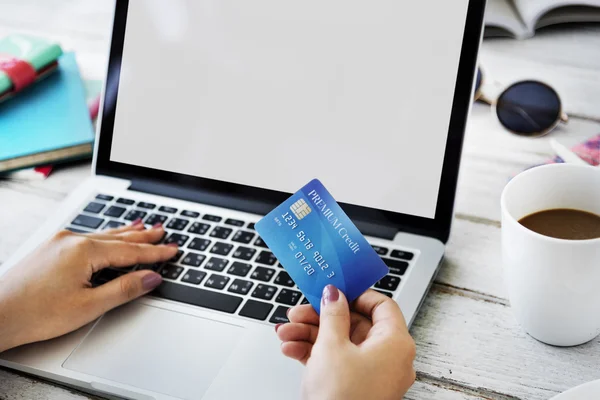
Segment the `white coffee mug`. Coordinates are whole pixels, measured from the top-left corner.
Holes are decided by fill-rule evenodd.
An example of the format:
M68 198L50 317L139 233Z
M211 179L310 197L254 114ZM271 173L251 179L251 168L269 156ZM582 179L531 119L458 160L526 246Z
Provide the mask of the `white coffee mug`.
M501 199L502 223L502 245L504 276L510 302L517 320L531 336L545 343L558 346L571 346L581 344L591 340L600 334L600 238L587 240L568 240L553 238L536 233L522 226L518 221L524 217L543 210L562 208L581 210L600 215L600 168L567 164L554 164L534 168L524 172L512 179L504 189Z

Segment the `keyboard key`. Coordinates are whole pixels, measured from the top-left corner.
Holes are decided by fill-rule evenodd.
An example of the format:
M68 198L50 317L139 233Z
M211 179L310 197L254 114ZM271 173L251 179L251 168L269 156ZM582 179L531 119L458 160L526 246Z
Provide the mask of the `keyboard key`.
M228 238L232 231L232 229L230 228L220 226L216 226L211 232L209 236L216 238L223 239L223 240Z
M202 219L214 222L220 222L222 219L222 217L208 214L205 214Z
M275 279L274 283L284 286L288 287L292 287L296 284L295 283L286 271L280 271L276 278Z
M184 252L183 250L178 250L176 254L173 258L169 260L170 262L175 263L181 258Z
M118 203L128 205L132 205L136 202L133 200L124 198L120 198L115 201Z
M185 229L185 228L189 223L189 221L184 219L174 218L170 220L170 221L166 227L169 229L180 231Z
M208 279L205 284L206 287L208 287L221 290L225 287L230 278L226 276L216 274L212 274Z
M302 301L301 302L302 305L306 304L310 304L306 297L303 297Z
M260 266L255 269L251 275L251 278L257 280L266 282L270 281L273 276L275 272L275 270L269 268L261 267Z
M224 223L228 225L236 226L237 227L241 227L245 225L245 223L244 221L228 218L230 219L226 219Z
M104 214L106 216L115 218L119 218L126 210L124 207L114 206L110 206Z
M387 254L389 250L387 248L373 245L374 246L372 246L376 253L380 255L385 255Z
M147 214L147 212L139 210L130 210L123 218L126 220L133 221L139 219L143 219Z
M230 292L244 295L248 294L251 289L253 285L253 283L252 282L240 279L235 279L230 286L228 290Z
M194 270L191 270L191 269L186 272L181 280L183 282L199 285L206 275L206 273L202 271Z
M259 247L268 248L268 247L264 241L263 242L262 238L258 237L255 242L254 245Z
M277 288L273 286L258 284L256 288L252 293L252 297L258 298L266 300L271 300L274 296L277 291Z
M236 311L244 298L227 294L183 285L165 281L151 293L151 295L166 299L180 302L201 307L232 314Z
M190 252L183 259L182 264L195 267L199 267L206 258L206 256L201 254Z
M184 210L181 213L181 215L187 217L192 218L196 218L201 214L199 213L194 211Z
M119 270L115 269L105 268L98 273L93 279L94 285L99 285L108 282L117 278L125 274L127 272L119 268Z
M217 242L211 249L210 251L211 253L220 255L225 256L229 254L234 246L234 245L226 243L221 242Z
M279 303L281 303L292 306L296 305L302 296L301 292L289 289L282 289L279 293L275 301Z
M109 195L99 194L97 194L96 197L96 199L105 201L109 201L113 200L114 197Z
M287 323L290 321L287 317L287 312L289 309L289 307L282 306L278 306L277 308L269 320L270 323L278 324L279 323Z
M231 240L235 242L246 244L250 243L254 237L255 235L254 233L242 230L238 230Z
M137 205L137 207L148 209L152 209L156 208L156 205L151 203L143 202L139 202Z
M195 238L194 238L188 247L195 250L201 251L205 251L208 247L210 245L211 241L207 239Z
M247 228L251 230L255 230L255 223L249 223L247 227Z
M178 211L176 208L164 206L160 206L159 209L159 211L168 213L173 214L174 214Z
M217 257L211 257L207 263L204 268L206 269L220 272L223 271L229 262L228 260Z
M246 276L252 267L250 264L243 263L239 262L234 262L227 272L229 274L244 277Z
M84 211L90 213L98 214L105 206L104 204L95 202L91 202L85 207Z
M269 265L274 265L277 261L276 257L269 251L261 251L261 252L256 259L255 262L258 263Z
M392 293L381 290L376 290L376 291L389 297L392 298Z
M376 288L388 290L392 291L396 290L401 280L399 277L391 275L387 275L374 285Z
M188 232L196 234L201 235L205 234L207 232L211 225L203 223L197 222L196 222L192 224L193 225L189 228Z
M90 233L90 231L88 231L72 227L66 227L65 229L74 233L80 233L84 234L86 233Z
M248 261L249 260L253 257L256 252L256 249L252 248L242 247L244 246L238 246L238 247L234 253L233 253L232 257Z
M158 272L162 266L164 264L160 263L154 263L150 264L141 264L135 269L138 270L151 270L155 272Z
M413 253L405 251L399 250L393 250L390 255L391 257L398 258L400 259L409 261L413 259L414 255Z
M258 320L265 320L269 314L273 306L272 304L260 302L253 300L248 300L242 308L239 313L239 315Z
M152 214L146 219L145 223L146 225L150 225L152 226L158 223L159 223L163 224L168 218L169 217L159 214Z
M176 279L180 276L184 269L183 267L178 266L171 264L167 264L161 269L160 273L163 277L163 278L175 280Z
M174 233L169 236L165 242L165 244L173 243L177 243L179 247L183 247L188 240L190 236Z
M71 223L72 225L81 226L93 229L97 229L104 221L104 219L100 218L83 215L78 215Z
M382 259L389 268L390 269L390 273L397 275L403 275L406 271L409 265L406 261L394 260L395 259L386 258L382 258Z
M283 268L283 265L279 262L277 266L279 267L277 268Z
M123 222L121 222L113 220L109 220L104 226L103 229L111 229L118 228L125 225Z

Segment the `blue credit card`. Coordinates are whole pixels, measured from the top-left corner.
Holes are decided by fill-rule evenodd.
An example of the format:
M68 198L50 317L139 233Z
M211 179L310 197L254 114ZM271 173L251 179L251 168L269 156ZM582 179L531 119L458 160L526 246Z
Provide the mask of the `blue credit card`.
M316 311L320 313L320 304L323 288L330 283L340 289L351 302L387 274L389 269L319 180L314 179L254 225L255 229L284 267Z

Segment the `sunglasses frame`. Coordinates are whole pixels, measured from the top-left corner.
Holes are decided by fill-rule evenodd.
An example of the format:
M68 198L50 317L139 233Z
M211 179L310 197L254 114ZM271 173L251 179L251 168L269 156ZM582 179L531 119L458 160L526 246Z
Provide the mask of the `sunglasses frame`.
M489 99L482 93L485 82L485 75L482 67L477 67L481 74L481 81L479 86L474 95L474 101L481 101L492 106L492 111L499 123L507 130L516 135L526 137L533 137L535 138L545 136L556 128L561 122L568 123L568 116L563 109L563 103L557 91L546 83L536 80L524 80L515 82L502 90L495 100ZM497 99L501 97L506 92L515 86L524 83L533 83L541 85L553 91L557 97L560 106L558 116L555 122L549 127L542 131L529 134L526 134L514 131L502 123L497 113Z

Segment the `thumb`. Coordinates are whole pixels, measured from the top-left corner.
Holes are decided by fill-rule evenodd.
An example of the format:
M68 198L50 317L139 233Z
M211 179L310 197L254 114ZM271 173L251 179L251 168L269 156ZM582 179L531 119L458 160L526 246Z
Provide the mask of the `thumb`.
M349 340L350 330L350 314L348 302L344 294L332 285L327 285L323 291L320 310L320 323L317 341L335 341L340 342L345 340Z
M94 294L93 299L94 303L102 309L101 314L135 299L149 292L162 283L162 277L157 273L150 271L137 271L123 275L118 278L92 289Z

